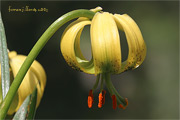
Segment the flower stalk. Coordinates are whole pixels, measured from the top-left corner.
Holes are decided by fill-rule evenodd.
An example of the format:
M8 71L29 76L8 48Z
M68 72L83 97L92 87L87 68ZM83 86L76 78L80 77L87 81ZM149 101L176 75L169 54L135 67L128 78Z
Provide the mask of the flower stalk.
M12 84L5 98L0 106L0 120L5 119L6 115L14 97L26 73L33 62L42 49L48 41L53 35L62 25L71 20L75 18L82 17L86 17L90 19L92 19L95 13L91 11L82 9L78 10L75 10L67 13L59 18L53 23L51 25L43 34L34 46L28 55L28 56L21 67Z

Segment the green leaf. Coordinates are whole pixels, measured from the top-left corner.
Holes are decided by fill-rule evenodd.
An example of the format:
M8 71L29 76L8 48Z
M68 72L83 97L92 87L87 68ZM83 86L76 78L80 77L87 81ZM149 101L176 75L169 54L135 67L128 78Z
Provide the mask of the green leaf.
M31 98L31 95L27 96L23 103L16 113L13 118L13 120L25 120L28 110L28 106L30 102Z
M9 66L9 62L8 51L6 41L6 37L4 27L1 16L1 12L0 14L0 53L1 69L1 80L2 98L4 99L6 95L9 90L10 84L10 79Z
M3 99L2 99L2 86L1 86L1 80L0 80L0 105L1 105ZM0 31L0 41L1 41L2 35ZM0 59L0 63L1 63L1 59ZM0 69L1 69L1 68ZM1 76L0 76L1 77ZM0 78L1 79L1 78Z
M29 108L27 116L27 119L34 119L36 111L37 95L37 87L33 92L31 96L31 98L30 103L28 108Z
M16 113L13 118L13 120L22 120L29 119L27 120L32 119L33 119L35 115L36 109L37 94L37 89L35 89L31 95L27 96L27 98L26 98L21 106Z

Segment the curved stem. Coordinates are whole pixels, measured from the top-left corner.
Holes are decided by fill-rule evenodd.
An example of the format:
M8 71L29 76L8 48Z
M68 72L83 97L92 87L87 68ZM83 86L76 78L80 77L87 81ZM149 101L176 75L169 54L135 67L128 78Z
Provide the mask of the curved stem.
M26 73L33 62L39 53L45 45L47 42L52 36L62 25L71 20L78 17L86 17L90 19L92 19L95 13L91 11L87 10L79 9L81 10L75 10L68 13L64 15L59 18L52 24L51 25L44 33L37 42L34 46L30 52L28 56L21 67L12 84L9 90L9 91L0 107L0 120L5 119L6 115L15 94L17 91L23 79L26 74Z

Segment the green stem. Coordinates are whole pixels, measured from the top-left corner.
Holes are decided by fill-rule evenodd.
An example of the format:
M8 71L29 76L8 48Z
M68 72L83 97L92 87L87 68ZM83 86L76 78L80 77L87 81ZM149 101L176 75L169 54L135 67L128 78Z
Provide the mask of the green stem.
M9 90L9 91L0 107L0 120L5 119L6 115L15 94L17 91L25 75L32 63L35 59L39 53L45 45L47 42L52 36L62 25L75 18L82 17L86 17L90 19L92 19L95 13L91 11L87 10L79 9L81 10L75 10L68 13L64 15L59 18L52 24L51 25L44 33L37 42L34 46L30 52L28 56L21 67L12 84Z
M102 92L103 88L104 79L101 78L101 81L100 92Z
M103 78L101 79L104 79L106 84L106 88L107 87L109 92L111 96L114 94L112 88L112 86L110 82L111 82L110 78L110 74L108 73L103 73L102 76Z
M96 78L96 82L93 87L92 91L94 92L94 91L98 86L99 81L100 77L100 74L98 74Z

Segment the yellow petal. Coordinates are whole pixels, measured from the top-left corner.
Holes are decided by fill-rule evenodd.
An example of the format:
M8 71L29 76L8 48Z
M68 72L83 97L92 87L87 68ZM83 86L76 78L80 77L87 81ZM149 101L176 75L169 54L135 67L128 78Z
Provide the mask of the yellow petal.
M138 60L137 63L138 65L142 64L142 63L144 60L146 56L146 45L143 38L142 34L138 26L132 18L126 14L122 15L125 20L128 21L129 25L131 26L137 37L137 39L139 46Z
M120 40L118 30L115 22L111 14L105 12L103 13L96 13L94 17L93 18L91 28L91 38L92 50L95 67L96 74L109 72L110 73L118 73L120 72L121 64L121 55Z
M43 95L46 84L46 74L43 67L42 66L39 62L35 61L34 61L30 68L30 69L36 77L36 81L37 85L36 83L37 87L36 85L38 91L38 95L37 99L38 99L37 103L37 107L38 107L41 99Z
M24 78L19 88L17 94L18 92L18 100L19 98L17 109L16 107L16 111L17 111L27 96L31 94L33 91L35 87L37 87L38 93L37 99L37 103L36 107L38 107L39 104L43 94L45 85L46 83L46 75L44 70L42 66L36 61L34 61ZM26 56L21 55L9 54L10 60L10 66L12 70L14 76L16 76L22 64L26 58Z
M41 99L43 95L45 86L46 84L46 74L44 70L44 69L40 63L35 60L32 64L29 70L31 72L31 76L34 76L32 77L34 80L35 84L34 84L37 88L38 92L37 105L38 108ZM15 58L22 61L22 64L26 58L26 56L21 55L17 55Z
M115 20L117 25L118 25L118 28L125 32L125 33L127 40L129 51L128 55L128 59L122 63L122 65L121 72L125 71L129 69L134 69L138 67L144 61L146 54L146 46L143 39L142 35L139 28L132 18L125 14L123 15L115 14L114 17Z
M93 74L94 74L94 69L92 60L90 61L86 60L81 51L80 46L80 36L83 29L85 25L88 25L92 23L88 20L84 18L80 18L68 26L62 36L61 42L60 45L62 54L64 57L67 63L74 68L82 71L86 73Z

